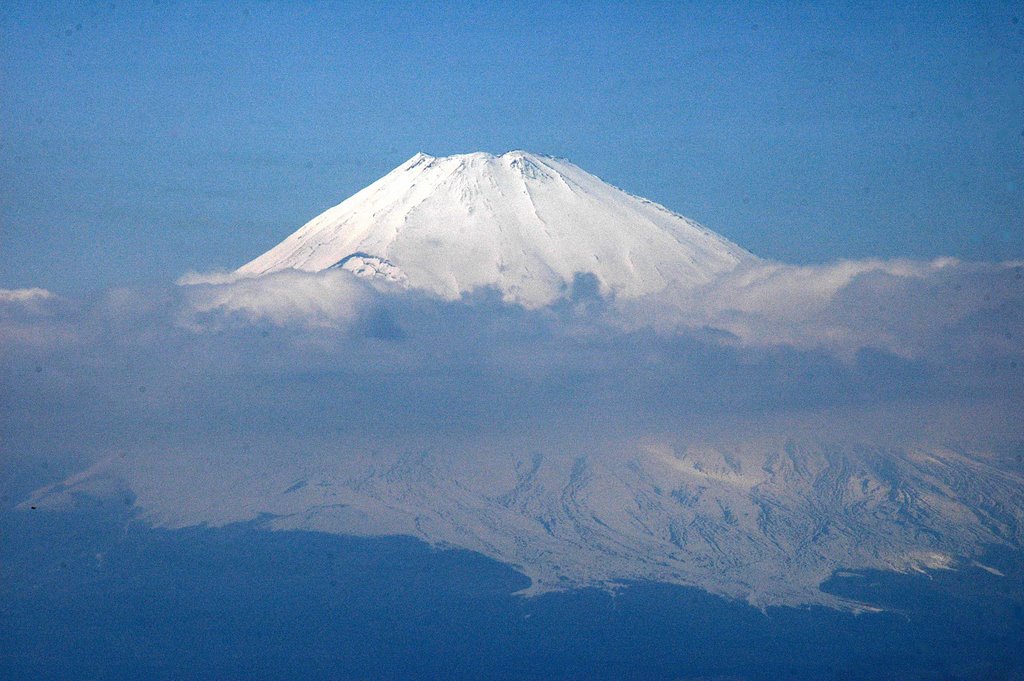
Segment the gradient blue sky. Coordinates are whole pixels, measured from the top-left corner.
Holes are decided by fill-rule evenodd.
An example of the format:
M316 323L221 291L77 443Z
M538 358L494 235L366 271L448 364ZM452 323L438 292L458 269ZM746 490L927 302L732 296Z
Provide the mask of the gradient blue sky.
M189 269L233 268L264 251L313 216L369 183L419 150L436 155L521 148L565 157L608 181L696 219L763 256L802 263L871 256L928 258L943 255L986 260L1024 257L1024 8L1020 3L890 7L886 4L634 4L464 4L442 9L436 4L346 4L5 3L0 10L0 287L42 286L66 293L128 283L169 281Z

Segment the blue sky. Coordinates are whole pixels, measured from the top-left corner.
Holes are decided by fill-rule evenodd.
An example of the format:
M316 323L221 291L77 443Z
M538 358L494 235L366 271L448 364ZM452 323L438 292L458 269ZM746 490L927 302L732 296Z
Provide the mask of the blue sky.
M617 185L692 217L763 256L801 263L872 256L926 258L943 255L986 260L1024 257L1024 10L1019 4L914 5L895 10L885 5L707 4L587 5L519 2L501 9L485 4L438 5L115 3L4 3L0 15L0 287L42 286L66 293L129 283L169 281L188 270L236 267L271 246L310 218L422 150L435 155L520 148L562 156Z
M1024 13L1010 6L917 7L770 5L484 5L439 9L434 5L113 3L99 5L0 4L0 512L28 499L31 491L100 465L59 491L85 492L148 519L184 518L213 525L281 511L313 530L323 497L298 495L307 508L275 505L299 481L324 479L345 497L366 471L396 476L380 498L367 486L352 497L373 498L360 533L408 531L374 509L407 509L407 518L440 523L444 545L478 549L505 541L474 532L506 522L488 510L541 454L573 488L599 456L616 464L594 478L594 508L624 509L605 528L645 525L647 510L676 497L659 479L691 450L720 452L729 470L771 473L766 492L808 508L776 547L813 545L815 557L845 568L858 507L873 515L858 555L899 566L933 548L972 558L990 539L1018 548L1024 399L1024 264L865 261L865 257L1023 259ZM236 267L416 153L500 152L517 148L563 156L615 184L690 215L760 255L794 263L749 262L695 290L684 282L635 298L624 285L602 298L596 276L579 278L548 306L537 310L503 302L500 289L477 289L456 301L338 270L270 273L256 278L194 275L187 286L173 283L186 271ZM470 515L417 510L418 484L442 479L482 500L450 500ZM570 536L568 552L639 559L659 580L667 563L625 534L608 553L593 553ZM796 592L792 561L760 562L743 585L781 584L780 599ZM822 498L809 496L786 462L769 472L761 454L815 451L806 468ZM977 468L932 466L926 455L942 451L977 458ZM707 528L723 527L739 517L708 496ZM523 507L563 508L568 498L557 491ZM660 482L648 498L646 481L623 497L619 486L641 477ZM821 511L834 508L840 523L822 533ZM857 490L851 512L833 492L846 487ZM886 554L872 538L909 537ZM428 453L446 467L405 466ZM720 498L745 500L744 481ZM966 505L932 494L941 485ZM650 579L626 569L615 579ZM894 512L890 491L906 490Z

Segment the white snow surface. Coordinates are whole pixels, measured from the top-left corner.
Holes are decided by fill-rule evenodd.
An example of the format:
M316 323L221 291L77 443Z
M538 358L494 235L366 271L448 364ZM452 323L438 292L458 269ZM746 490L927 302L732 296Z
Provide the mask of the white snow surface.
M1024 542L1024 506L1021 476L1000 465L988 454L941 447L886 449L858 447L808 447L752 442L726 448L682 445L662 437L584 445L568 436L539 449L536 442L449 441L442 451L377 442L305 442L276 453L240 450L208 456L161 450L114 455L64 482L37 490L20 508L73 508L80 494L99 498L131 496L142 520L168 528L250 522L275 530L308 530L347 535L410 535L435 545L468 549L516 567L532 579L531 593L591 586L614 587L637 580L690 585L761 606L811 604L856 610L865 606L824 593L818 586L838 569L871 569L917 572L969 564L991 544L1019 548Z
M628 299L659 291L669 286L698 287L746 262L756 261L755 256L704 227L661 206L613 187L565 160L515 150L499 156L477 153L434 158L421 152L369 186L310 221L278 245L237 270L237 274L253 276L288 269L318 271L341 266L367 276L380 270L385 278L453 300L481 287L496 287L506 301L540 308L567 293L577 273L593 273L604 293Z

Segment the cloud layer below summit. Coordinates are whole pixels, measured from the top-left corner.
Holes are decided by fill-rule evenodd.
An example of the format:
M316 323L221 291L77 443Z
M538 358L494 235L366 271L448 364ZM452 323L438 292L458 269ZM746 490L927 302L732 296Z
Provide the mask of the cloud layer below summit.
M332 423L401 430L439 421L480 429L515 416L529 422L584 418L588 408L632 415L677 414L680 406L732 417L746 412L860 409L892 402L941 405L1017 402L1024 368L1024 284L1021 265L869 261L808 268L766 263L736 272L703 289L622 299L602 297L585 275L551 306L531 311L502 301L498 293L484 288L453 302L384 282L368 282L340 269L317 273L286 271L258 278L223 275L189 276L186 284L163 289L117 289L84 301L61 298L38 291L4 291L0 301L4 394L15 443L33 431L34 446L54 439L60 446L44 448L55 457L91 446L71 432L101 422L118 431L152 427L177 415L195 422L192 432L214 432L231 423L212 416L225 411L260 430L319 428L309 415L328 412ZM1009 441L1020 437L1019 426L1007 424L990 432ZM6 446L5 457L24 456L24 446ZM43 438L34 420L54 426ZM212 411L195 407L206 402L219 403Z
M972 555L988 542L1020 542L996 507L1014 515L1019 463L1024 288L1019 264L869 262L805 268L762 262L703 287L630 298L602 297L593 278L581 274L563 297L538 310L507 303L496 289L480 289L454 301L336 269L317 273L285 271L254 278L233 274L191 275L170 289L116 289L90 300L69 300L41 292L7 291L0 297L5 488L8 504L25 500L31 489L68 478L31 496L33 505L64 507L82 493L134 505L140 517L161 525L218 524L273 514L275 527L362 534L406 534L475 550L521 567L541 590L635 578L687 583L761 603L829 602L815 586L844 560L882 569L913 569ZM813 540L814 551L798 551L822 521L847 530ZM716 547L761 568L712 560ZM848 545L842 537L865 522L870 534ZM824 485L835 486L838 496L817 497ZM784 507L788 516L754 524ZM886 524L905 515L914 523Z

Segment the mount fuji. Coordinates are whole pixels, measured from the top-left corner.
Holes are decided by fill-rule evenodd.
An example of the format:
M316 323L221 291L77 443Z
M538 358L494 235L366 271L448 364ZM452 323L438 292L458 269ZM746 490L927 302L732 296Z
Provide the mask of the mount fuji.
M479 287L496 287L506 301L539 308L564 294L578 273L594 274L602 292L630 298L659 291L670 283L682 287L698 287L756 257L704 227L657 204L615 188L565 160L515 150L500 156L476 153L436 158L420 153L369 186L308 222L278 245L237 270L241 275L258 275L290 268L308 271L342 268L364 276L382 277L453 300Z
M516 151L497 156L481 153L436 158L420 154L315 219L223 281L206 287L248 300L264 295L334 304L333 293L370 289L354 277L364 277L417 311L398 321L421 327L399 341L343 329L288 330L273 349L246 336L187 335L181 370L165 381L182 389L180 399L142 419L149 428L179 417L172 445L125 446L78 475L39 490L21 507L72 507L82 495L128 499L140 518L165 528L253 521L268 529L320 531L342 535L410 535L434 545L469 549L513 566L532 579L532 592L649 581L683 584L763 605L818 603L856 609L818 588L840 568L915 571L979 564L987 546L1024 547L1024 475L1000 453L934 437L931 421L920 440L898 444L805 442L751 428L721 441L703 441L694 424L731 418L734 404L767 419L778 394L815 384L812 369L830 375L835 407L881 384L889 393L902 391L899 374L858 383L848 368L815 355L799 355L792 377L774 369L757 380L758 359L734 355L704 363L681 336L658 344L655 332L631 335L615 328L549 330L560 318L540 309L566 296L580 274L592 276L603 295L635 301L668 290L699 301L718 280L774 267L699 224L605 183L565 160ZM497 333L485 324L465 323L468 306L456 301L479 289L497 290L506 302ZM801 278L760 315L786 321L795 307L820 317ZM204 409L223 416L229 436L195 446L181 445ZM224 380L206 378L220 367L202 352L226 342ZM210 385L205 409L191 407L193 386ZM825 273L825 279L846 282L859 270L848 265ZM709 411L691 415L683 394ZM833 436L830 422L813 433ZM843 335L824 320L827 336ZM732 397L749 389L755 400ZM431 295L403 297L405 289Z

